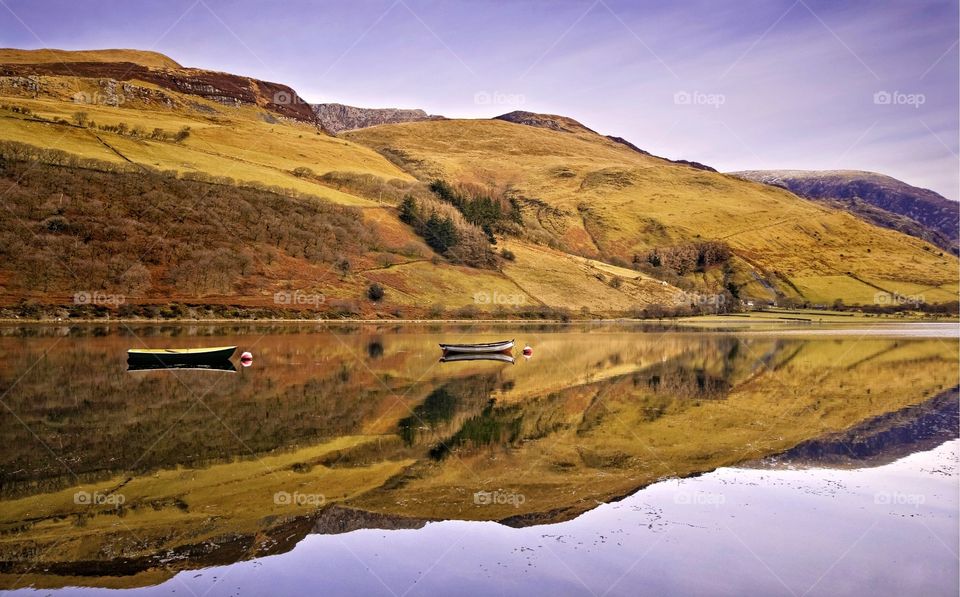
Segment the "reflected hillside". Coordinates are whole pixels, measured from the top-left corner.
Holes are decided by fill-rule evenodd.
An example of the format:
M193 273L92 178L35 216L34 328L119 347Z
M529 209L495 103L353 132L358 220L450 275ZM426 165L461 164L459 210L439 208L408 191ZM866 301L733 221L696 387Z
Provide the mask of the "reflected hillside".
M3 455L0 471L0 586L86 584L117 587L154 584L176 571L286 551L309 532L340 532L356 528L412 528L434 519L498 520L515 526L565 520L666 477L680 477L784 453L805 458L830 438L858 436L878 454L895 451L905 434L879 431L910 428L919 436L933 424L923 416L932 400L945 410L957 380L956 341L842 337L816 338L541 328L506 332L535 347L535 357L512 364L486 361L439 363L439 341L488 341L505 334L467 328L344 329L198 326L191 330L56 330L0 334L0 389L13 416L0 418ZM135 345L188 347L233 344L255 353L254 366L236 371L126 371L125 350Z

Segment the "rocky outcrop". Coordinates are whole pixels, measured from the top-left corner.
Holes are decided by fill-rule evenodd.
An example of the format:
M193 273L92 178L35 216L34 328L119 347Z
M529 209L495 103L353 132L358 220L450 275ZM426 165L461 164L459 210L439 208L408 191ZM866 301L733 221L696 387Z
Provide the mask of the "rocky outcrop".
M381 529L385 530L418 529L425 526L429 520L359 510L334 504L322 510L316 518L311 532L318 534L341 534L360 529Z
M365 128L385 124L392 124L440 119L444 117L427 114L423 109L406 109L386 108L380 109L362 108L335 103L312 104L312 109L319 123L328 131L335 134L340 132Z
M548 114L542 114L524 111L515 111L495 117L495 119L520 124L562 132L577 133L592 133L596 134L596 132L571 118L563 116Z
M153 68L130 62L51 62L47 63L0 63L0 77L22 78L53 76L108 80L117 82L142 81L183 94L198 96L228 106L254 105L291 119L314 123L316 119L310 105L305 101L289 86L225 73L188 68Z
M960 204L945 198L934 191L913 186L894 178L873 172L841 170L832 171L776 170L756 170L729 173L741 178L785 188L801 196L818 201L829 201L833 205L852 212L875 224L921 238L956 254L960 232Z
M542 114L524 111L515 111L495 117L495 119L530 126L562 132L597 134L596 132L570 117L548 114ZM655 155L640 148L622 137L606 135L605 137L614 142L625 146L638 153L676 164L709 171L716 172L714 168L695 162L684 160L674 160Z

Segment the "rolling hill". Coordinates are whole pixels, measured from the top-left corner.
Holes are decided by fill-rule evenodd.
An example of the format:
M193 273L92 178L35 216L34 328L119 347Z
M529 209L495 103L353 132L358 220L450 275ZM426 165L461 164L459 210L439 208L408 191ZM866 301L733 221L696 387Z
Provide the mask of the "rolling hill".
M653 156L619 139L605 137L569 118L535 114L488 120L428 120L378 125L332 135L290 86L183 66L161 55L127 50L81 52L0 50L0 174L8 191L0 247L0 307L69 305L78 291L121 294L128 315L152 313L135 307L181 302L230 315L232 307L384 317L473 316L477 312L532 316L578 311L596 314L654 314L677 308L711 308L743 299L797 303L873 303L893 295L921 296L933 304L957 299L957 259L926 242L872 225L839 210L821 206L780 189ZM325 218L335 213L348 237L340 238ZM367 298L372 283L386 289L382 301ZM154 195L163 212L146 213Z
M345 133L343 138L375 149L422 181L436 178L502 189L520 204L523 212L523 238L556 247L564 251L620 265L653 265L644 270L678 283L678 276L702 288L733 284L749 296L827 303L839 299L853 303L871 303L886 294L914 295L922 292L929 302L949 301L956 297L957 260L929 243L875 226L849 214L802 199L788 191L648 156L585 128L574 127L567 118L551 127L494 120L450 120L387 125ZM656 268L654 252L710 240L728 244L733 254L723 267L705 271Z

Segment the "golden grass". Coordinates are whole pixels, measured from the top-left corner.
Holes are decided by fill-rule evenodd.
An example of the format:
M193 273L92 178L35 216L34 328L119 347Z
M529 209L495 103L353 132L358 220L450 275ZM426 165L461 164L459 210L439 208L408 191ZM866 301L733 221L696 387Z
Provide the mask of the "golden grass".
M20 520L31 519L30 533L37 541L56 542L60 554L68 552L78 559L96 559L104 545L126 541L133 551L136 537L152 537L149 552L184 543L197 543L229 533L255 533L265 517L288 518L314 511L319 504L341 501L381 485L412 462L384 461L367 467L329 468L313 463L324 455L377 440L370 436L347 436L302 449L198 469L165 470L132 479L120 477L97 483L79 485L56 492L3 502L0 525L6 526ZM119 517L114 506L77 503L74 496L79 492L101 495L119 494L124 497L125 516ZM274 498L277 492L322 497L286 502ZM16 538L6 534L0 541L0 551ZM290 468L296 464L305 465L304 472L296 472Z
M139 126L148 132L158 127L172 134L186 125L191 128L191 136L183 143L159 142L59 124L34 122L17 115L0 119L0 138L56 148L85 157L118 161L123 160L97 140L98 136L130 161L164 170L193 171L233 178L238 181L257 182L325 197L334 202L351 205L374 205L370 201L291 174L292 169L305 166L319 175L336 170L370 174L387 179L396 178L407 180L411 177L371 150L346 141L318 133L311 127L296 123L267 123L259 118L260 111L253 108L243 108L227 111L221 106L207 101L228 116L215 121L186 113L130 106L81 105L49 99L31 100L17 98L16 104L25 106L44 118L72 120L73 113L83 111L99 125L116 125L122 122L130 127ZM190 102L201 103L205 101L198 98Z
M516 254L516 260L506 262L503 268L504 274L531 295L546 304L577 310L582 308L607 312L626 311L653 303L672 306L682 303L681 293L674 287L627 269L573 256L544 247L513 241L506 241L501 244ZM615 287L614 278L619 278L619 287Z
M858 277L885 280L892 291L915 285L939 287L949 294L958 290L958 260L919 239L867 224L853 216L803 200L786 191L724 175L672 164L637 153L597 135L563 133L493 120L447 120L380 126L347 133L345 137L383 151L403 151L412 171L422 177L442 176L448 179L511 185L524 196L543 200L565 213L559 226L553 221L554 238L570 251L591 255L601 252L629 261L634 253L642 253L653 246L707 239L722 239L761 273L781 272L792 280L801 279L805 298L825 303L841 297L850 302L872 302L873 295L860 284L838 281L849 272ZM779 284L786 294L795 294L788 285Z
M764 277L787 296L800 296L814 303L873 303L879 291L924 295L928 303L955 299L958 291L958 260L921 241L864 223L852 216L801 199L785 191L644 156L594 133L563 133L495 120L430 121L373 127L336 137L319 134L310 125L277 120L255 106L227 107L198 97L179 94L141 82L129 82L169 99L171 106L134 95L119 106L72 104L71 95L79 89L93 94L98 88L95 80L45 76L43 83L56 98L6 97L44 117L69 119L80 110L99 124L138 126L149 132L158 127L170 133L189 125L192 134L184 143L150 141L58 124L36 122L6 111L0 119L0 138L60 149L83 156L116 162L127 160L157 168L230 177L241 183L260 183L320 196L344 205L382 207L376 200L326 186L312 178L293 176L293 168L309 168L318 175L334 171L373 175L383 180L413 178L378 152L392 155L417 176L513 187L524 197L540 199L559 211L549 214L529 205L523 208L527 224L538 230L538 239L561 247L557 252L519 241L502 243L520 251L517 262L504 264L502 276L440 265L443 272L425 273L434 266L422 264L394 271L372 272L366 278L380 280L396 289L400 304L443 302L454 307L470 303L442 294L445 290L459 296L479 284L499 289L515 285L535 304L608 313L656 303L675 305L678 291L624 269L571 257L567 253L627 261L653 247L709 239L723 239L736 250L731 276L745 296L773 299L771 292L754 277ZM389 233L388 246L407 247L426 260L433 254L409 228L397 223L394 210L379 209L377 227ZM702 290L715 292L723 283L721 270L686 276ZM617 290L606 283L614 275L624 282Z
M34 64L56 62L131 62L154 68L182 68L179 64L170 58L157 52L132 49L110 49L83 51L52 49L27 50L7 48L1 48L0 53L0 63L29 63Z

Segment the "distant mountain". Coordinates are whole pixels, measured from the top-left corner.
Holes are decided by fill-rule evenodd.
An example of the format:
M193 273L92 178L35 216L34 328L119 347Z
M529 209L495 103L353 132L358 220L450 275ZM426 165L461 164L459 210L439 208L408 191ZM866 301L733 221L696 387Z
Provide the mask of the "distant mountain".
M536 113L525 111L515 111L495 117L494 119L561 132L599 134L572 118L558 115ZM640 148L622 137L606 135L606 138L625 146L643 155L662 159L677 164L684 165L703 170L717 172L714 168L695 162L684 160L674 160L655 155Z
M894 178L873 172L844 170L828 171L784 170L758 170L729 173L738 177L785 188L806 198L829 202L858 215L874 224L909 234L956 253L960 234L960 204L949 200L933 191L913 186Z
M335 134L340 132L365 128L385 124L394 124L436 119L442 119L442 116L430 115L421 109L373 108L362 108L335 103L312 104L313 111L321 125L330 132Z

